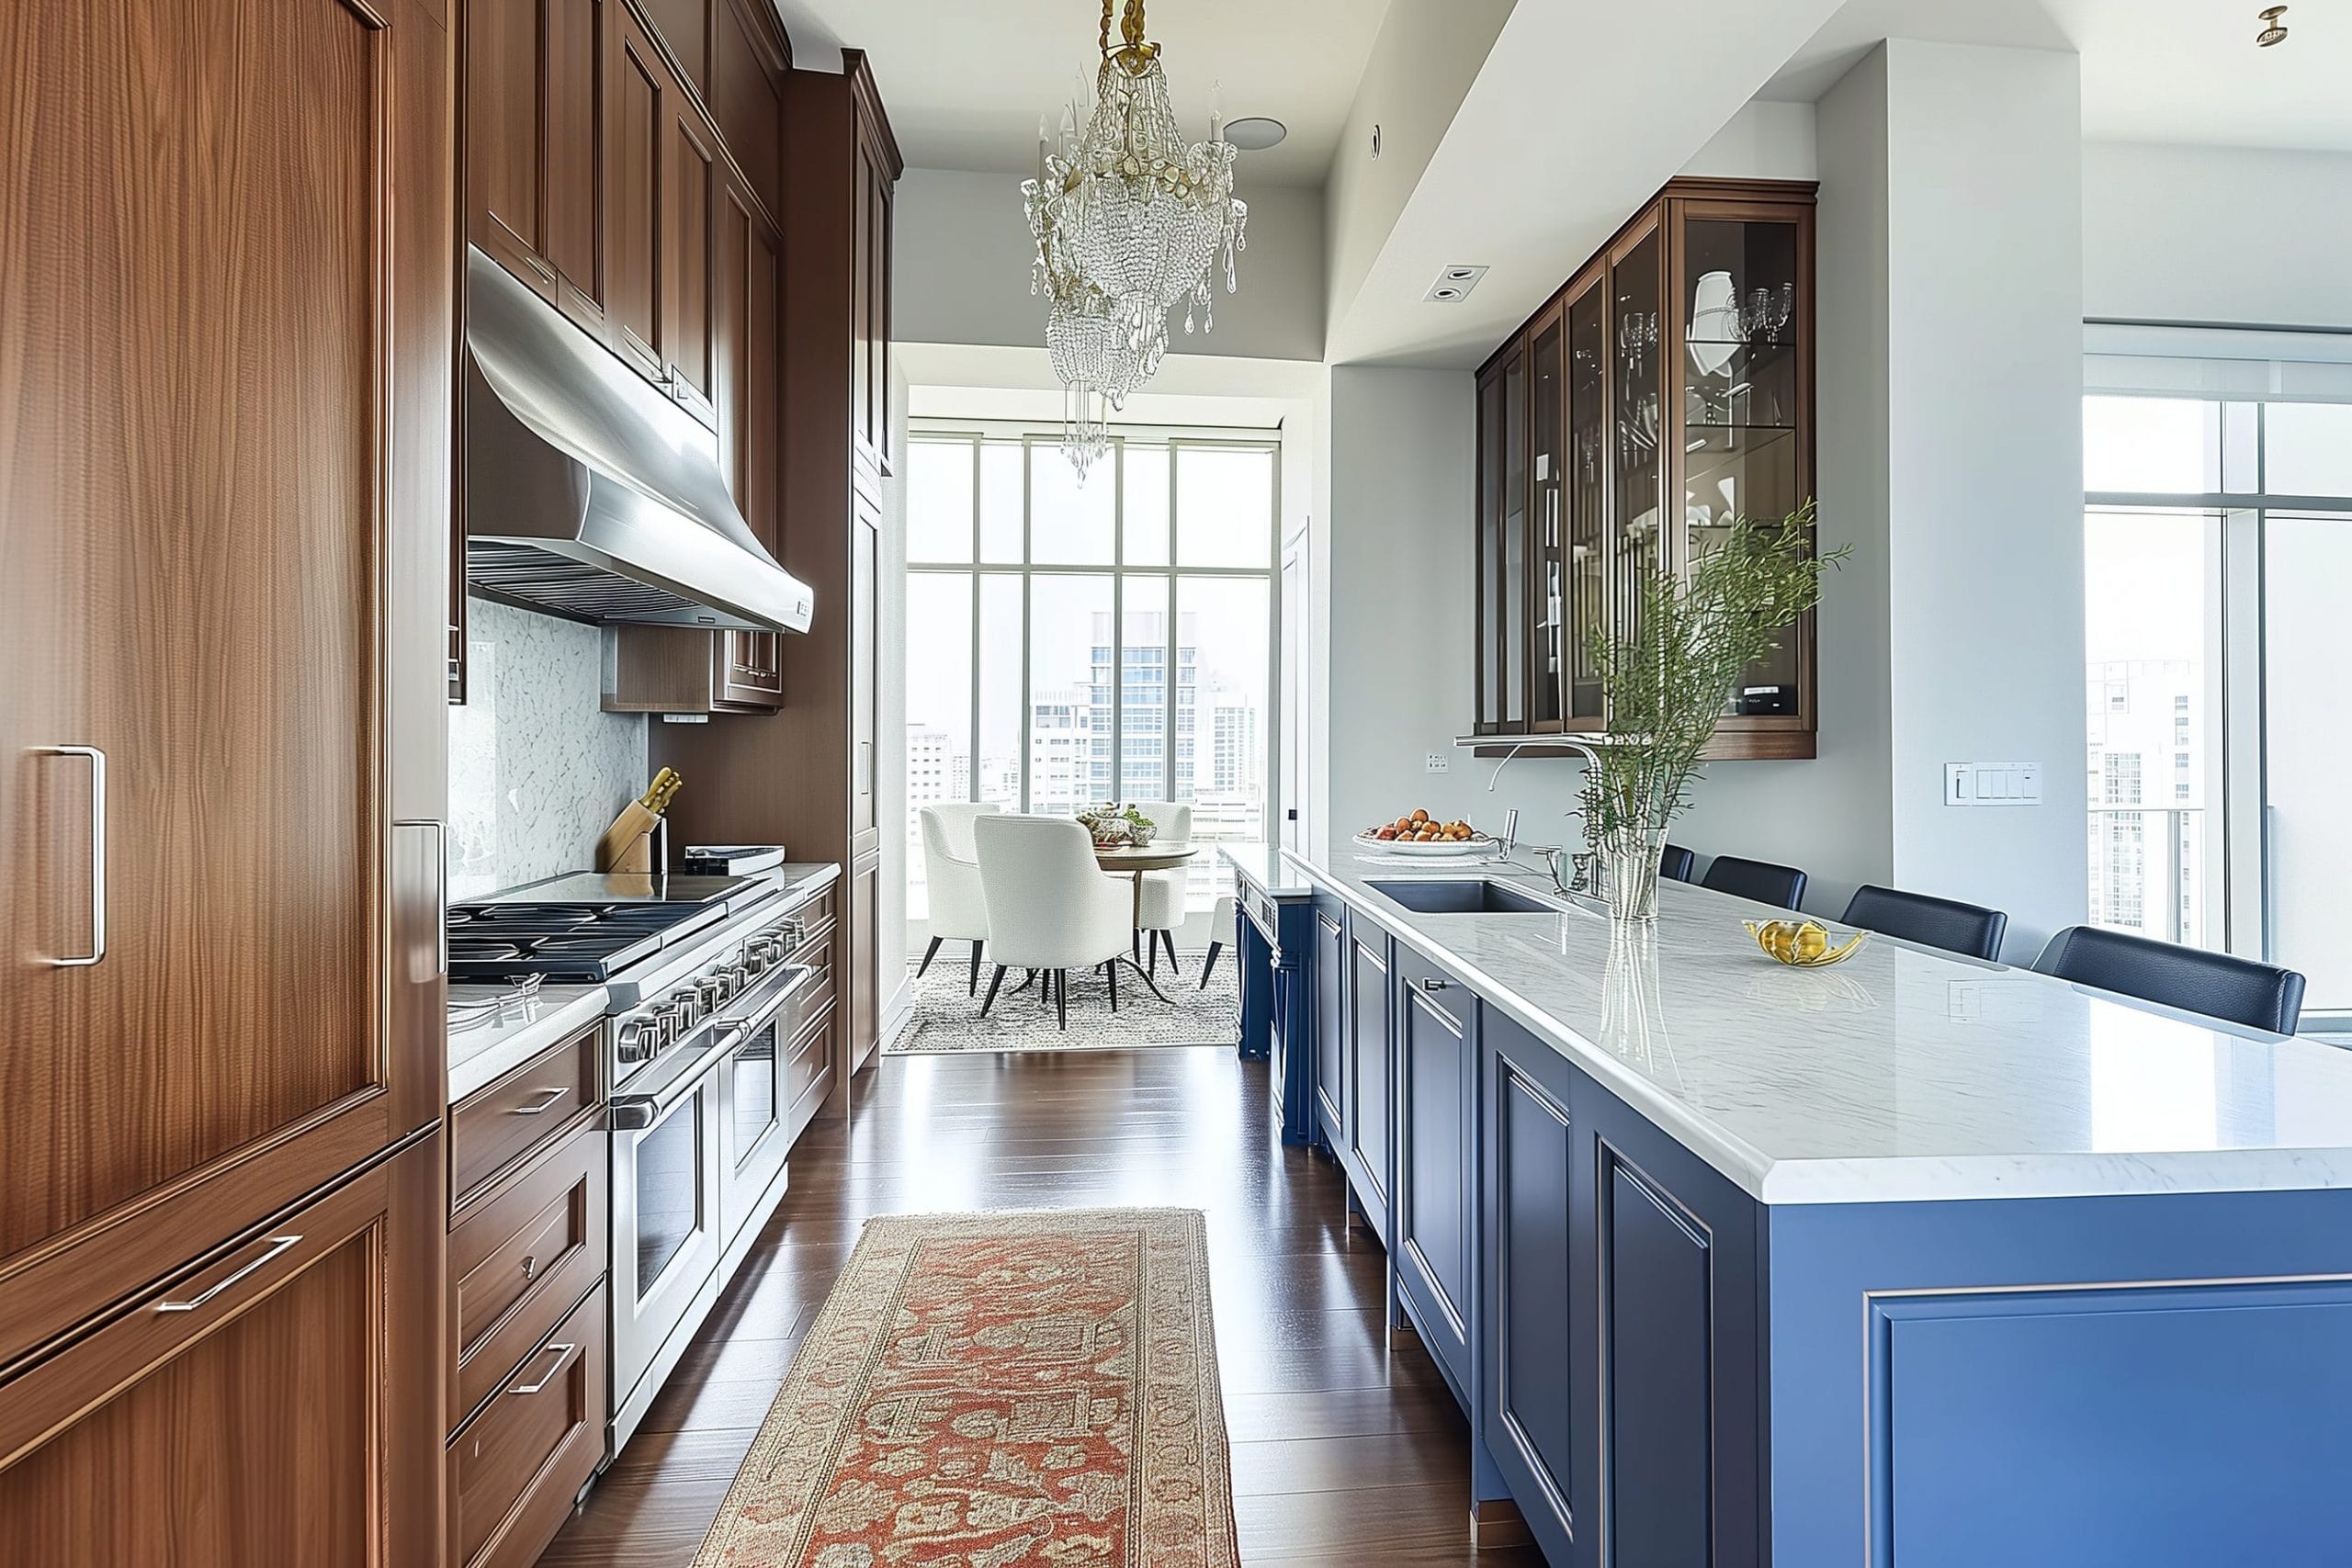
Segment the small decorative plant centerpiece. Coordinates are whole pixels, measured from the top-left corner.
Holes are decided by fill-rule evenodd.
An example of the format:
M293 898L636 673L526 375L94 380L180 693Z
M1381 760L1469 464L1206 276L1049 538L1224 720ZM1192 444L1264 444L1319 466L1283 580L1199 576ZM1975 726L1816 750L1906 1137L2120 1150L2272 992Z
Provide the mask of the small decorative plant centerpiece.
M1705 750L1745 670L1779 648L1780 634L1819 603L1823 571L1842 565L1851 547L1819 554L1815 547L1816 506L1811 501L1776 524L1735 516L1713 544L1701 547L1680 575L1667 567L1634 578L1631 621L1589 628L1589 645L1607 703L1609 736L1591 749L1580 793L1587 835L1596 854L1611 914L1621 921L1648 921L1656 919L1659 860L1672 818L1685 808Z
M1157 824L1133 806L1122 807L1112 804L1078 813L1077 820L1087 829L1099 848L1147 847L1155 840Z

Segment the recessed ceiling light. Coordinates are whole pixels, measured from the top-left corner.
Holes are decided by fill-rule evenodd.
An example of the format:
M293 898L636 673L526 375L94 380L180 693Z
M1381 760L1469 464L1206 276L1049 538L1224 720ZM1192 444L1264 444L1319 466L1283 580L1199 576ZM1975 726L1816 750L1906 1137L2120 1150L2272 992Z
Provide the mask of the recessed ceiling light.
M1249 117L1228 121L1224 128L1224 139L1230 144L1243 151L1262 151L1277 145L1286 138L1287 129L1280 120L1267 117Z
M2262 10L2258 18L2266 24L2256 39L2258 47L2271 47L2285 39L2289 31L2280 20L2288 7L2284 6L2274 6Z
M1438 277L1425 296L1426 300L1442 303L1453 303L1464 300L1488 269L1484 265L1453 264L1442 268Z

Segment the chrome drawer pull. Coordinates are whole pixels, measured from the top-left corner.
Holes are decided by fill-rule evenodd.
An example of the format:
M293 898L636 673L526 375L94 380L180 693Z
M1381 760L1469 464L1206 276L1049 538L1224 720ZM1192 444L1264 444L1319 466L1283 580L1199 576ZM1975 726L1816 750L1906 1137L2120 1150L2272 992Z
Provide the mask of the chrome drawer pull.
M90 886L89 953L84 955L50 958L44 961L56 967L96 966L106 956L107 886L107 758L100 749L85 745L52 745L28 748L35 754L85 758L90 764L90 848L88 868Z
M536 1115L543 1113L570 1092L568 1087L556 1087L541 1091L541 1098L532 1105L511 1107L508 1113L519 1115Z
M300 1234L273 1237L267 1248L258 1256L190 1299L158 1302L153 1309L160 1313L180 1313L198 1310L226 1291L254 1273L303 1240Z
M557 1353L557 1359L536 1383L510 1387L506 1392L511 1395L529 1395L538 1393L551 1384L569 1365L578 1348L576 1344L550 1342L544 1349Z
M1432 976L1425 976L1420 979L1419 983L1423 992L1434 993L1449 989L1452 982L1442 978Z

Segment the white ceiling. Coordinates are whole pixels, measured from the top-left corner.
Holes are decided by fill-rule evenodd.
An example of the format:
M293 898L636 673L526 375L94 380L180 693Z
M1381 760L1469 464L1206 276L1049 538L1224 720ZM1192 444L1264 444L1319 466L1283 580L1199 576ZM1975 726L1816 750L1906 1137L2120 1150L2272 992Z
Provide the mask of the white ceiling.
M1881 39L1887 37L2075 51L2082 58L2084 135L2092 140L2167 141L2295 150L2352 150L2352 7L2327 0L2301 0L2286 12L2289 39L2272 49L2256 48L2257 13L2268 0L1849 0L1772 80L1764 96L1798 101L1816 98Z
M1099 6L1088 0L922 0L885 6L875 0L780 0L797 60L844 46L865 51L907 161L919 167L1026 174L1034 168L1037 117L1071 99L1082 71L1089 85L1098 62ZM1160 44L1177 112L1190 135L1205 136L1213 87L1220 86L1227 118L1268 115L1286 124L1290 136L1276 149L1241 154L1241 184L1321 185L1390 0L1158 0L1148 9L1148 37Z

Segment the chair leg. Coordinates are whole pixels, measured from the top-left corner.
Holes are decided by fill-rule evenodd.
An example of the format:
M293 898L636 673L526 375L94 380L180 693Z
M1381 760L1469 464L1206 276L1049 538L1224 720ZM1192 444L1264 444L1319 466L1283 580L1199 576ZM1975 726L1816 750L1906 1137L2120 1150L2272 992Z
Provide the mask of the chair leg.
M1159 933L1165 949L1170 966L1172 977L1178 973L1179 966L1176 950L1174 946L1172 930L1167 930Z
M1001 964L996 965L980 1012L982 1019L987 1016L997 997L1005 976L1006 967Z
M1131 931L1131 960L1139 964L1142 961L1142 944L1143 933L1139 927Z
M1156 931L1145 932L1148 955L1148 974L1155 978L1159 955L1159 934Z
M1068 1017L1067 985L1068 970L1056 971L1054 986L1057 1012L1057 1028L1066 1033Z
M1107 983L1110 1010L1114 1016L1118 1010L1118 987L1116 963L1115 958L1105 963L1102 967Z
M1223 946L1222 942L1213 941L1209 946L1204 961L1200 982L1200 988L1204 989L1209 981Z
M939 936L933 936L930 940L925 953L918 969L918 979L922 978L927 972L930 964L938 952L944 939Z
M972 942L969 979L967 983L967 996L976 994L982 960L984 942L977 940Z

